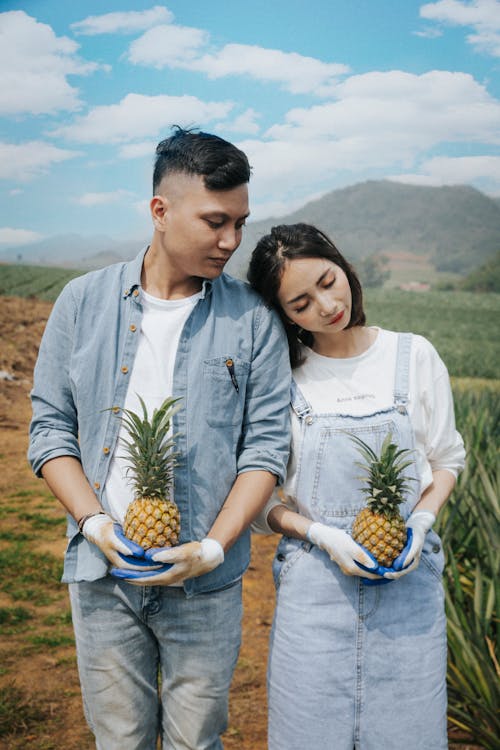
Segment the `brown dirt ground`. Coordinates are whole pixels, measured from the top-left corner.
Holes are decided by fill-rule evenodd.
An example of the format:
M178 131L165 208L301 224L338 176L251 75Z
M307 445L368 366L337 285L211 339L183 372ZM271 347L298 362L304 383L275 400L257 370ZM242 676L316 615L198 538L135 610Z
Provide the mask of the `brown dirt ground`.
M0 608L24 607L33 616L23 628L2 627L0 650L0 688L14 686L22 688L27 715L26 721L20 723L15 734L0 737L0 746L8 750L61 750L89 750L94 746L83 717L68 608L66 588L55 580L49 587L47 600L36 601L36 594L13 594L0 590ZM52 305L38 300L3 296L1 300L2 342L0 350L0 369L14 375L13 381L0 379L0 502L2 524L0 550L6 549L9 533L34 533L29 525L38 512L55 523L36 531L38 537L37 552L48 552L62 559L65 544L62 521L63 513L42 482L33 476L26 461L27 432L30 415L29 390L39 342ZM274 594L271 573L271 563L277 537L254 537L252 544L252 564L244 580L244 615L242 648L230 695L230 725L225 737L226 750L266 750L266 705L265 672L269 634L274 604ZM42 711L43 720L28 717L33 710Z

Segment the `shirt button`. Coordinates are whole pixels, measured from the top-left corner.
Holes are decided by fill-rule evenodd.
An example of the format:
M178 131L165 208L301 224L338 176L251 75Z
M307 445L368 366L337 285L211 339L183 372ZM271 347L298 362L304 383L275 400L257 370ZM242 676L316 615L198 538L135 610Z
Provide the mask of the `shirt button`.
M100 483L98 482L94 482L94 487L95 489L99 489L100 487Z
M105 455L109 454L110 450L109 447L105 447L103 448L103 452Z
M305 421L307 422L305 423L309 425L312 424L314 420L312 416L308 416Z
M120 407L116 406L113 406L112 408L112 412L116 414L117 413L120 411Z
M432 552L437 554L438 553L440 552L440 545L438 544L434 544L432 547Z
M137 329L135 325L133 324L131 324L129 329L131 332L135 332Z
M140 296L139 295L139 290L137 289L136 288L133 292L133 296L136 297Z
M128 373L128 368L127 366L123 366L122 368L121 366L121 372L124 374Z
M128 296L129 295L129 291L131 290L127 289L124 292L124 296Z
M286 558L285 554L283 553L279 553L277 556L277 560L281 562L283 562Z

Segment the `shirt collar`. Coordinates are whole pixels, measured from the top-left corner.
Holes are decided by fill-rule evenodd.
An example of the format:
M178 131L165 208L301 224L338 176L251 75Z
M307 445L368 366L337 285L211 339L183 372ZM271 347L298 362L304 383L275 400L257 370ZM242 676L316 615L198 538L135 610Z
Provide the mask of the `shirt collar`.
M133 260L126 264L125 283L123 291L123 297L125 298L131 295L136 288L140 287L142 267L145 254L149 248L149 245L146 245Z
M125 277L125 286L123 290L123 298L129 297L133 293L135 289L140 288L142 268L145 255L150 245L146 245L133 260L127 263ZM201 295L201 299L203 299L209 295L213 284L212 280L204 279L202 284Z

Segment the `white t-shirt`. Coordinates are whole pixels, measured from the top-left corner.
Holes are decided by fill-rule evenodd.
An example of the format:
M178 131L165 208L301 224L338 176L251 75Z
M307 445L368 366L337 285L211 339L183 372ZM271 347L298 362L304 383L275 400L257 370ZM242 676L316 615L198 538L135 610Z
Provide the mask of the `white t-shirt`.
M330 413L357 416L366 415L393 405L398 334L394 332L376 328L377 336L373 344L359 356L347 358L335 358L319 355L306 347L306 360L294 370L293 376L303 395L316 413ZM463 441L455 426L453 400L447 369L432 344L422 336L414 335L411 348L409 378L408 411L415 436L416 464L421 483L422 493L432 482L432 471L445 468L456 477L465 464L465 453ZM300 433L299 419L292 410L292 442L286 480L283 489L284 498L290 508L295 509L296 504L292 493L296 470L296 454ZM268 528L264 520L271 508L280 501L275 495L270 501L253 529L259 532Z
M159 407L167 397L172 394L174 368L179 339L184 325L201 295L201 292L189 297L173 300L167 300L156 298L142 290L141 295L143 311L137 351L129 382L124 407L142 415L138 395L144 400L150 418L154 409ZM111 515L115 520L122 522L128 505L134 498L132 483L126 472L126 460L122 457L124 452L121 440L128 434L122 425L111 462L106 483L106 493Z

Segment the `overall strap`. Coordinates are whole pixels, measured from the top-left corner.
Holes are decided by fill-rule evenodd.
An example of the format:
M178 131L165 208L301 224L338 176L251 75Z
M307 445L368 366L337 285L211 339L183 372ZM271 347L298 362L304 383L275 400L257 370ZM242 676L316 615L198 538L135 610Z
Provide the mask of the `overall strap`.
M398 338L395 379L394 396L394 403L400 412L405 413L408 401L409 385L410 356L412 340L412 333L399 333Z
M291 387L290 401L292 408L299 419L305 418L312 410L299 388L294 379L292 377Z

